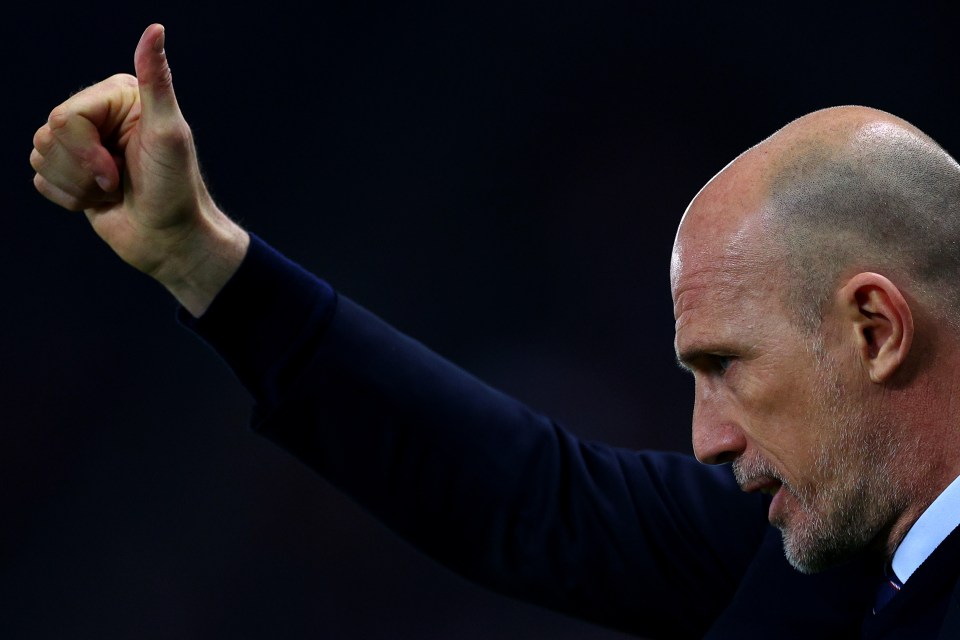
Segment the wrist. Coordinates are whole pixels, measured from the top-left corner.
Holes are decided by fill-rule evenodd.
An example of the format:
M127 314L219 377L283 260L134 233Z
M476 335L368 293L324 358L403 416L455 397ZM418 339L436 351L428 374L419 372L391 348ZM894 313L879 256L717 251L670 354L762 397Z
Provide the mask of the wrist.
M193 317L201 317L219 292L240 266L249 245L249 235L211 202L206 208L197 225L177 248L169 254L162 267L153 275L178 301Z

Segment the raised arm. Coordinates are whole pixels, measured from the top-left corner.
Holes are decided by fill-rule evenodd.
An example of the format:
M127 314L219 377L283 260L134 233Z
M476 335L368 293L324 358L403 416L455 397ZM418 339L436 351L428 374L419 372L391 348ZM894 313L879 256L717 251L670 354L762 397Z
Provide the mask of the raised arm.
M120 73L81 91L56 107L35 135L30 161L37 173L33 181L38 191L51 201L71 211L83 211L99 236L125 261L163 284L193 316L200 316L241 263L249 243L248 235L214 204L200 173L191 131L178 106L164 46L164 27L154 23L144 31L135 52L135 76Z

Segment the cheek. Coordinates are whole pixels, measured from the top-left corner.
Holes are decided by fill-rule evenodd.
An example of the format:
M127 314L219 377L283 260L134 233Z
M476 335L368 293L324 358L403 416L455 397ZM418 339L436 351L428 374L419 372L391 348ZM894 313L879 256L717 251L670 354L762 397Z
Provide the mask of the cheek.
M771 367L762 367L752 371L750 377L744 376L732 388L735 404L739 407L743 428L756 442L759 447L784 460L803 455L810 450L810 438L816 434L819 412L813 389L809 382L798 376L788 375Z

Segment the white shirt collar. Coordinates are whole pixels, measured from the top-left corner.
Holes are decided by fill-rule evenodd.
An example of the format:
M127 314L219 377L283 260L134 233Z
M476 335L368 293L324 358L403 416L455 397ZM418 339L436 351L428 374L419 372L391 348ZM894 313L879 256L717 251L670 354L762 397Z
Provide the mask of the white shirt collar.
M916 570L950 534L960 523L960 475L930 504L909 530L893 556L892 569L901 582L905 583Z

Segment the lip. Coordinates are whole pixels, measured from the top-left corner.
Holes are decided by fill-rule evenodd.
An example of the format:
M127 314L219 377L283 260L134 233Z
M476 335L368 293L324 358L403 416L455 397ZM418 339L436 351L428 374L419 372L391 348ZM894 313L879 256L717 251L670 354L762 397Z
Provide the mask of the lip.
M749 493L759 492L768 495L774 496L783 485L780 481L771 477L761 477L749 481L741 486L742 491Z
M772 523L779 522L782 518L783 504L786 493L781 491L783 484L780 480L767 476L763 476L749 481L741 486L742 490L749 493L753 493L758 492L772 497L771 501L768 507L768 521Z

